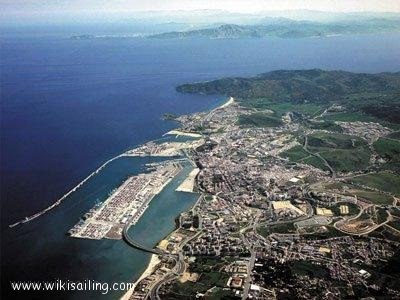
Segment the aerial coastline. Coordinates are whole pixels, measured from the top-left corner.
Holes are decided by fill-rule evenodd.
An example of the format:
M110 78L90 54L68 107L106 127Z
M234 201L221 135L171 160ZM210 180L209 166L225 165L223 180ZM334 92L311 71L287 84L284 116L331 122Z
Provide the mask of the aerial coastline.
M234 95L224 104L210 111L175 117L181 124L180 131L204 134L203 144L187 152L187 156L197 166L177 190L192 191L192 181L200 196L196 205L179 216L176 229L158 244L160 264L141 277L129 299L157 298L162 296L175 297L184 289L186 294L198 297L222 292L226 295L243 299L266 297L276 297L277 292L290 296L292 291L286 291L280 277L273 281L264 281L270 272L264 272L265 266L272 264L275 271L285 267L287 263L308 264L317 270L328 270L336 279L358 287L372 285L373 270L351 265L358 252L348 253L343 244L348 244L365 254L372 263L383 257L390 260L399 244L397 198L400 191L392 186L381 184L382 179L394 183L400 180L399 173L386 162L397 159L396 151L383 157L379 145L386 139L399 136L396 115L375 116L375 120L361 112L376 114L368 107L358 106L359 120L351 122L341 118L332 122L330 118L354 113L353 102L347 102L346 93L352 93L352 101L361 87L353 82L360 82L382 93L396 105L399 100L391 96L399 89L392 77L397 78L397 73L381 75L359 74L337 71L307 70L268 72L253 79L223 79L219 81L190 84L177 87L178 91ZM309 288L303 284L310 279L300 273L293 274L294 294L301 290L306 291L307 298L315 296L315 288L335 291L336 287L323 277ZM323 79L325 87L306 94L307 102L301 102L303 88L291 90L291 76L295 77L293 84L302 76L320 84ZM344 96L335 98L328 90L333 82L343 79L350 86L343 90ZM279 80L284 80L284 86L296 97L279 99L280 95L272 89L259 90L261 84L268 86L270 78L274 81L274 88L287 97L286 91L279 87ZM400 295L398 289L382 287L382 294ZM278 101L272 101L254 93L272 93ZM345 260L339 267L332 259L331 252ZM381 85L376 87L374 76L385 76ZM375 252L366 249L371 244L384 250ZM349 154L355 151L360 154L355 157ZM207 277L210 271L216 278ZM331 156L336 150L339 156Z
M189 0L184 3L137 1L130 3L72 3L51 5L42 0L29 0L11 4L4 8L1 93L1 299L98 299L110 300L177 299L385 299L400 298L400 68L400 9L391 0L324 3L315 0L304 3L292 0L284 8L280 0L257 0L251 5L245 0L223 0L215 4ZM98 282L102 291L71 289L70 282ZM67 290L50 291L47 286L55 280L68 283Z
M251 84L247 84L247 90L230 85L225 86L226 81L215 81L177 86L179 92L202 92L232 95L224 103L209 111L174 117L180 124L179 128L166 133L170 135L184 135L195 139L182 142L148 142L117 156L155 156L168 158L162 165L178 163L177 158L189 161L194 167L175 190L179 192L200 193L196 205L179 215L176 228L152 249L145 247L128 237L127 243L136 248L153 253L147 267L128 292L121 299L157 298L161 294L175 293L188 282L194 284L202 278L201 272L193 269L197 261L211 256L216 259L223 254L236 259L232 271L227 264L223 279L229 287L227 294L245 299L250 295L258 297L274 294L270 289L262 290L263 281L253 281L250 276L270 252L264 253L261 257L255 249L263 245L275 245L270 239L278 240L278 247L286 247L286 237L290 235L299 241L298 247L308 247L306 237L311 234L331 234L340 233L337 243L347 242L354 243L355 247L364 246L365 241L358 242L355 236L365 236L382 228L397 232L393 224L396 219L396 191L375 190L388 198L384 204L391 208L386 214L375 200L363 196L364 191L376 191L369 186L352 184L354 191L339 190L328 187L349 180L357 180L365 175L359 171L365 163L381 164L386 162L377 152L374 160L366 159L362 162L351 161L352 157L344 156L336 159L351 159L344 167L340 165L319 148L328 143L337 145L340 151L359 151L363 157L375 150L375 144L387 136L396 135L396 125L387 119L372 122L367 119L355 122L331 121L325 118L347 112L351 104L328 98L332 94L319 94L317 99L324 96L329 99L327 104L287 104L282 107L268 100L251 102L254 92ZM135 215L136 210L141 205L147 206L152 198L169 182L149 184L157 188L157 192L138 204L123 193L130 193L131 188L125 189L136 176L127 181L83 222L78 224L76 236L86 238L126 238L129 227L135 224L145 210L139 208L139 215ZM303 71L277 71L253 78L256 91L260 81L279 78L284 74L285 81L293 74L307 77L330 76L363 77L366 86L373 75L358 74L336 71L307 70ZM110 214L112 221L99 233L104 224L96 223L108 205L113 208ZM370 171L368 176L384 176L396 181L400 179L391 169L378 172ZM335 240L329 239L329 243L322 239L318 245L323 253L330 253L335 246ZM340 280L352 280L357 284L366 284L370 274L360 279L354 279L355 269L348 279L340 275ZM114 209L113 198L129 199L122 210ZM394 239L385 239L382 245L389 254L397 243ZM375 89L385 89L388 99L397 88L382 84ZM93 218L95 223L92 227L96 235L82 233ZM171 179L176 176L177 172L159 170L162 174ZM286 226L283 231L269 232L276 226ZM321 258L314 253L316 263L326 262L326 258ZM388 80L396 74L385 74L381 80ZM328 85L337 78L325 79ZM240 86L240 79L232 79ZM370 219L366 220L364 214L370 214ZM211 243L215 238L219 247ZM297 161L292 159L300 155L301 159ZM368 243L378 243L373 238ZM152 171L143 176L152 176ZM265 93L275 93L272 89ZM133 206L135 212L129 212ZM308 99L314 99L307 94Z

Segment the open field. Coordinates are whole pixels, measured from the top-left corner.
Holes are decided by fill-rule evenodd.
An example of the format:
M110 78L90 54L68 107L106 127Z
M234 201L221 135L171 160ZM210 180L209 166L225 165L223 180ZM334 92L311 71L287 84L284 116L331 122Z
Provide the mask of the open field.
M363 114L360 112L337 112L339 113L334 113L323 116L325 120L337 121L348 122L362 121L363 122L376 122L380 121L378 119L368 115Z
M302 238L309 240L327 239L329 238L338 237L346 235L346 234L338 230L333 226L332 225L331 225L324 226L323 230L318 232L314 232L311 234L306 234L302 235Z
M400 195L400 176L392 173L386 172L378 172L380 173L375 173L359 176L352 178L349 182L356 184L365 186L387 192L397 195Z
M244 126L266 127L277 127L281 125L282 123L280 119L278 118L265 113L264 113L259 112L248 115L240 115L238 121L239 125Z
M324 278L329 275L329 270L325 267L318 265L315 264L310 261L295 261L291 266L291 270L295 273L302 276L309 276L313 278L317 277L318 278Z
M394 132L390 134L387 136L388 138L400 140L400 131L395 131L397 132Z
M259 234L265 237L266 237L272 233L283 233L281 234L290 233L296 233L296 228L295 228L293 223L283 223L285 224L281 224L269 226L267 227L263 226L258 228L257 231Z
M394 220L396 221L392 221L388 223L388 225L394 228L395 228L395 229L400 231L400 220Z
M325 165L324 161L317 157L313 156L310 156L302 160L305 164L308 164L325 171L329 171L329 168Z
M328 171L329 169L321 158L312 155L306 151L304 150L303 146L299 145L298 145L294 147L281 153L280 152L280 156L284 158L288 158L290 161L307 164L315 167L325 171Z
M393 203L393 197L389 195L376 191L364 189L360 187L355 186L348 183L337 182L332 184L326 185L326 189L338 189L341 194L348 196L356 196L360 199L364 199L378 205L389 205Z
M370 122L379 123L386 126L396 130L400 129L399 128L399 124L389 122L384 120L384 119L376 117L370 114L366 114L362 112L358 111L345 111L347 112L343 112L331 113L324 116L323 119L327 121L331 121L352 122L360 121L363 122Z
M381 226L381 227L377 229L370 233L369 232L369 236L394 241L398 243L400 243L400 234L395 230L387 226Z
M351 150L344 150L340 149L332 151L328 151L320 152L320 155L329 163L331 167L337 171L345 172L361 170L365 169L369 166L370 158L371 153L368 148L361 147L357 149Z
M328 162L331 167L337 171L346 172L359 170L363 170L369 166L371 152L367 147L367 143L359 137L351 136L338 133L332 133L316 132L308 136L308 148L311 152L318 153ZM315 158L310 158L304 159L304 162L326 171L326 166L324 165L322 160L314 157Z
M386 160L390 162L400 162L400 141L398 140L391 139L385 138L379 138L373 145L376 152L382 157Z
M332 121L321 121L319 122L307 122L307 127L311 128L309 129L323 130L341 133L343 131L342 127L338 125Z
M354 149L366 145L365 141L358 137L346 135L338 133L330 133L318 132L312 134L308 136L308 145L311 150L317 150L319 151L325 148L330 150L331 148L338 149Z
M299 103L281 102L277 102L270 100L266 98L253 98L242 102L241 104L246 107L262 110L268 109L273 111L275 115L280 117L287 112L293 112L306 114L311 116L323 111L324 106L318 104L312 103Z
M358 189L357 189L349 191L354 195L355 195L359 198L361 198L369 201L375 204L380 205L389 205L393 203L393 197L388 195L373 191L364 190Z
M396 217L400 218L400 207L394 208L396 207L392 207L390 210L391 215Z
M373 219L376 224L380 224L386 221L388 217L388 214L385 209L378 207L376 207L375 214L373 217Z
M281 157L287 158L292 161L297 162L305 158L310 156L310 154L303 149L303 146L299 145L298 145L294 147L281 153L280 154Z

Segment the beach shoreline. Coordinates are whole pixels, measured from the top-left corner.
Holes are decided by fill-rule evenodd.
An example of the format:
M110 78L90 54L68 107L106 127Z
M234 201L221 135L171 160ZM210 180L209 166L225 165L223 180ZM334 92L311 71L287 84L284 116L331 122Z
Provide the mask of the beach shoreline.
M203 136L200 134L193 133L189 132L186 132L178 130L172 130L168 132L163 135L168 135L185 136L191 137L195 138L199 138Z
M201 134L189 132L182 131L178 128L167 132L163 136L167 135L186 136L194 138L200 138L204 135ZM209 111L209 113L211 113L217 110L225 108L235 103L235 99L233 97L229 97L224 103L217 107Z
M229 97L228 101L223 104L220 106L215 109L220 109L225 108L235 103L235 101L233 97Z
M133 293L136 287L140 282L141 281L152 274L156 268L157 266L161 261L158 256L159 255L153 254L152 255L147 267L138 279L134 282L132 287L127 291L125 293L120 299L121 300L129 300Z

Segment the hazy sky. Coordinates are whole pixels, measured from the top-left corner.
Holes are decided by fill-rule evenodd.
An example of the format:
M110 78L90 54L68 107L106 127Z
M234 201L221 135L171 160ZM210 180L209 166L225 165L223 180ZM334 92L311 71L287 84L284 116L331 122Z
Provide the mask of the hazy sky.
M101 18L105 15L119 13L129 13L133 11L160 10L185 10L208 9L221 9L234 12L240 12L247 13L270 10L288 10L301 9L343 12L366 11L383 11L400 12L400 0L0 0L0 21L15 23L23 23L31 21L40 22L53 20L70 19L81 17L80 19Z
M1 6L0 10L4 13L9 12L14 12L26 13L36 11L69 12L93 10L98 11L145 10L177 10L181 9L185 10L202 9L222 9L240 12L249 12L263 10L305 9L331 11L400 11L400 0L0 0Z

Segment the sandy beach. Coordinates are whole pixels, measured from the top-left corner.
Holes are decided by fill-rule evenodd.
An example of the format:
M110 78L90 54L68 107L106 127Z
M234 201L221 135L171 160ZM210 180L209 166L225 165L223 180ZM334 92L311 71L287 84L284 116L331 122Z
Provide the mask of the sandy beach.
M194 168L196 169L193 169L184 181L180 184L176 190L176 191L187 192L193 192L193 191L195 184L195 179L200 170L199 168Z
M139 282L148 276L152 274L155 269L155 268L160 262L161 261L156 254L152 254L150 261L146 269L138 279L134 282L133 287L126 292L120 299L121 300L127 300L130 298Z
M233 104L234 102L235 104L235 101L233 97L230 97L228 101L217 108L218 109L224 108L229 106Z
M166 135L170 135L185 136L193 137L195 138L202 137L202 135L195 133L186 132L178 130L172 130L164 134Z

